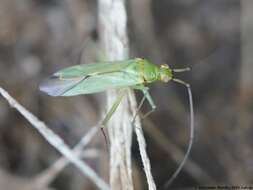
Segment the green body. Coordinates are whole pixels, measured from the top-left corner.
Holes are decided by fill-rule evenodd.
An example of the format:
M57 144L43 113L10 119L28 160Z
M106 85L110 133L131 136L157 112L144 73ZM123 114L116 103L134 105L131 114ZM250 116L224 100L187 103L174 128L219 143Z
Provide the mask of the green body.
M41 90L52 96L71 96L83 94L88 94L100 92L110 89L129 87L139 89L139 87L159 80L165 82L167 82L172 79L172 71L167 65L163 65L160 67L144 59L136 58L131 60L110 62L77 65L63 69L57 72L40 86L40 90Z

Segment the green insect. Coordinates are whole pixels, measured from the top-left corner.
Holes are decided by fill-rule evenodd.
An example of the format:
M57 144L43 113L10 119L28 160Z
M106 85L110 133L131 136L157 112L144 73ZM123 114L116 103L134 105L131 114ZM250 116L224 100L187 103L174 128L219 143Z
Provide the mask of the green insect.
M181 80L174 78L174 73L179 72L189 71L189 68L179 69L172 69L166 64L158 66L149 62L148 60L139 58L121 61L105 62L90 64L84 64L72 66L61 70L55 73L40 86L40 90L52 96L71 96L96 93L105 91L109 89L119 89L117 98L102 122L102 127L106 124L116 110L122 99L125 93L125 89L129 88L143 91L144 96L138 108L138 111L146 98L152 109L145 116L149 115L150 113L154 111L156 107L149 92L148 84L157 81L167 82L172 81L182 84L187 87L188 91L190 108L190 138L188 148L185 156L180 165L167 184L171 183L180 171L182 168L190 152L193 140L194 125L192 96L191 92L190 85Z

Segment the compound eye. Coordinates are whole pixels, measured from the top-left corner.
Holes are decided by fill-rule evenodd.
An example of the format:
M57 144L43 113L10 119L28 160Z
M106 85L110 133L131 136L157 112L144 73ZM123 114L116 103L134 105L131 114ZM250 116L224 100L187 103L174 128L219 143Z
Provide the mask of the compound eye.
M169 66L166 64L162 64L161 67L163 69L169 69Z

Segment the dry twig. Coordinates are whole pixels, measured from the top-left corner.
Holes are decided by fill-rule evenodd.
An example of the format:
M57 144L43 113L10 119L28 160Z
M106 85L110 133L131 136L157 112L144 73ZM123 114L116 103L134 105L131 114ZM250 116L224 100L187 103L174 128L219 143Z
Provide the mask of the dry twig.
M13 98L9 95L9 93L2 88L0 86L0 94L7 100L10 105L11 106L17 110L21 114L31 123L33 127L37 129L43 137L63 155L72 163L86 176L96 184L100 189L109 190L109 188L107 184L96 174L94 170L87 165L86 163L79 159L76 155L64 142L59 136L54 133L54 132L35 116L25 108L21 105Z
M132 117L128 111L129 109L127 98L124 98L110 122L108 128L111 143L110 160L110 181L112 189L133 189L131 161L132 122ZM127 18L125 4L125 0L99 0L99 10L100 32L102 45L106 59L111 61L114 60L123 60L128 58L128 48L127 25ZM146 146L144 137L141 128L141 124L139 118L137 117L135 122L136 126L135 130L139 144L142 159L149 186L149 189L156 189L154 181L151 172L150 162L146 152ZM108 107L111 107L117 96L115 91L110 91L108 94L108 102L107 100ZM133 93L129 91L131 108L132 113L135 113L136 107L136 101Z
M43 186L45 187L49 185L54 179L58 174L58 173L62 171L67 164L69 164L69 160L65 157L64 156L60 158L47 169L45 170L37 176L35 178L33 181L33 183L40 184L42 184L38 186ZM86 155L85 151L83 151L83 149L91 140L94 136L98 130L99 129L95 126L90 129L87 134L84 135L78 144L74 147L73 152L79 157L81 157L81 155Z

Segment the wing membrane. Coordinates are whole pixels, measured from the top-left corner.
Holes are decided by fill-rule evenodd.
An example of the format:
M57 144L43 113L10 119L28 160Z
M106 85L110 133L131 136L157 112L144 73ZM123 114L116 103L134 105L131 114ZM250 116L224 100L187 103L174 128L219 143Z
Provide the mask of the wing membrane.
M81 81L85 79L85 77L82 77L65 80L58 77L53 76L43 82L40 86L40 90L48 94L48 95L55 96L60 96L66 92L70 90L75 86L79 84Z
M109 89L116 88L124 87L138 84L138 77L134 76L131 76L131 74L124 72L126 67L127 67L136 60L126 60L128 61L111 62L88 64L77 65L63 69L55 73L47 80L43 82L40 86L40 90L52 96L72 96L82 94L87 94L99 92Z
M105 73L121 71L134 61L135 60L125 60L127 61L109 62L100 63L88 64L84 64L72 66L61 70L55 73L54 75L63 79L66 78L73 78L81 76L87 76Z
M70 89L64 92L61 96L71 96L83 94L88 94L100 92L110 89L120 88L125 87L133 86L139 84L140 82L134 78L128 77L130 76L126 73L122 72L116 72L112 73L108 73L97 75L91 76L84 79L76 85L74 86Z

